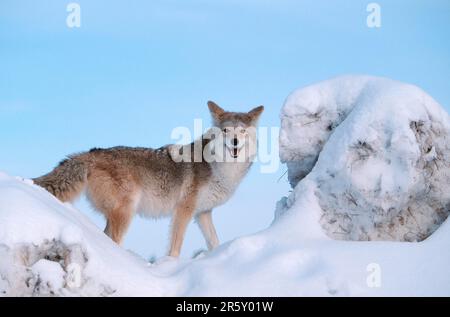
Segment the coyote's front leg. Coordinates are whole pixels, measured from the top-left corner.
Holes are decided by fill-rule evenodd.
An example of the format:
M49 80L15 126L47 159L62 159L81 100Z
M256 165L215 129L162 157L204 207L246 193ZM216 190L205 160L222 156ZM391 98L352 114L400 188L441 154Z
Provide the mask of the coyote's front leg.
M171 235L170 248L169 252L169 256L178 257L180 253L182 244L184 239L185 232L188 225L193 216L195 208L196 195L191 195L176 207L172 220Z
M208 249L211 250L218 246L219 245L219 241L212 219L212 210L207 210L209 211L203 212L201 213L196 216L196 220L199 226L207 244Z

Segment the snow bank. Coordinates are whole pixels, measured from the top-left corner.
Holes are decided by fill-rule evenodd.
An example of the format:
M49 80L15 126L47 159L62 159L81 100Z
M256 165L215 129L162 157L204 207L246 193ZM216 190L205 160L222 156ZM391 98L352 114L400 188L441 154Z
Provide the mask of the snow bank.
M166 281L163 289L159 278L148 272L149 264L119 247L108 238L88 219L69 204L63 204L43 189L32 184L32 181L17 179L0 172L0 293L9 296L19 295L23 296L86 295L164 295L170 288L170 281Z
M163 258L152 264L117 246L87 219L70 205L61 203L48 193L28 181L0 174L0 294L8 296L286 296L364 296L393 295L450 295L450 276L446 273L450 264L450 223L446 222L427 240L419 243L383 242L352 242L331 240L323 235L316 218L319 207L310 182L301 183L290 197L279 203L280 215L271 227L254 235L240 238L222 245L214 251L194 260Z
M449 116L438 103L417 87L387 79L364 76L344 76L294 91L287 99L281 113L280 154L282 161L287 163L290 181L293 187L308 174L308 180L315 182L315 191L321 210L320 222L329 236L336 239L355 240L378 240L421 241L434 232L450 213L450 192L446 189L450 181L450 123Z

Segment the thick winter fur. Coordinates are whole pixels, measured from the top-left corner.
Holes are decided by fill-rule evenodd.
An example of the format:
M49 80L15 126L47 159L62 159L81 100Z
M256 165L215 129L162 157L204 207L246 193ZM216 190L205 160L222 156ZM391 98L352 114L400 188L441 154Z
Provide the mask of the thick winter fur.
M212 209L224 203L230 198L249 169L257 151L251 146L256 144L256 134L250 132L255 126L263 109L262 105L247 113L226 112L213 102L207 102L214 122L213 126L219 128L223 136L222 147L225 153L225 162L200 160L178 161L176 157L180 146L168 145L158 149L144 148L116 147L105 149L93 149L88 152L72 155L62 162L51 172L34 180L35 183L43 187L62 201L73 201L85 189L88 198L96 209L104 214L108 221L104 232L120 245L134 215L138 213L151 217L172 216L171 238L169 256L179 256L186 228L191 219L195 217L204 236L209 249L216 247L219 242L212 220ZM207 147L207 140L202 138L185 147L181 150L192 149L200 142L200 149Z

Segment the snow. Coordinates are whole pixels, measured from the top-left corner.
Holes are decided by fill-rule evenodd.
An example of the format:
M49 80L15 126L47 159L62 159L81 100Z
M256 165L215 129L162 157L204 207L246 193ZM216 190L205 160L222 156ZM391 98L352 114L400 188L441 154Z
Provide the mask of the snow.
M36 290L39 294L43 295L48 296L56 294L59 290L63 288L65 282L64 279L65 273L59 262L41 259L31 266L31 271L34 277L36 277L38 282L34 282L36 286Z
M277 202L274 220L270 227L257 233L226 242L213 251L200 254L194 259L164 257L151 264L135 254L116 245L86 217L70 204L62 203L31 181L0 173L0 295L11 296L355 296L450 296L450 275L446 274L450 263L450 223L435 216L435 208L441 204L448 210L448 141L449 121L447 113L431 98L416 87L380 78L349 76L320 83L294 92L283 106L280 156L288 163L290 180L295 187L290 195ZM433 234L421 242L403 242L401 225L394 222L392 241L346 241L333 239L328 219L339 213L347 214L346 221L358 228L364 228L372 240L390 238L378 235L372 224L387 222L392 215L372 211L375 205L382 209L394 207L396 212L406 205L420 223ZM363 240L359 231L355 229L344 240ZM351 200L343 198L351 183L352 196L359 208L353 207ZM360 160L349 169L348 163L356 156ZM431 187L426 195L418 196L427 184ZM369 150L357 141L367 142L374 151ZM433 148L423 152L424 144ZM374 188L381 188L377 196L373 192ZM410 125L412 120L421 126Z
M85 216L69 204L62 203L43 189L33 185L31 181L11 177L0 172L0 292L9 295L51 295L50 290L55 295L150 295L165 295L165 290L161 289L158 277L148 273L148 263L117 246L108 238ZM169 288L170 283L168 280L164 289ZM79 285L70 282L80 280ZM48 288L40 286L49 283ZM63 277L61 269L65 272Z
M282 161L287 162L290 182L294 186L305 176L316 183L316 191L321 209L321 223L328 235L336 239L351 240L375 240L420 241L429 236L447 217L450 212L450 192L445 189L450 182L450 123L449 116L438 103L417 87L388 79L364 76L343 76L295 91L287 98L281 114L280 153Z

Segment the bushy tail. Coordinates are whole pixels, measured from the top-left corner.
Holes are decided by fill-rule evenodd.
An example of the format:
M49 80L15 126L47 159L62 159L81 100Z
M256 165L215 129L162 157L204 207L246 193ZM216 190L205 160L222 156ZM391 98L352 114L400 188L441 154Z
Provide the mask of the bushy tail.
M33 179L34 183L44 188L63 202L74 200L82 191L87 180L87 165L83 160L76 156L73 156L60 162L58 166L56 167L49 173L40 177Z

